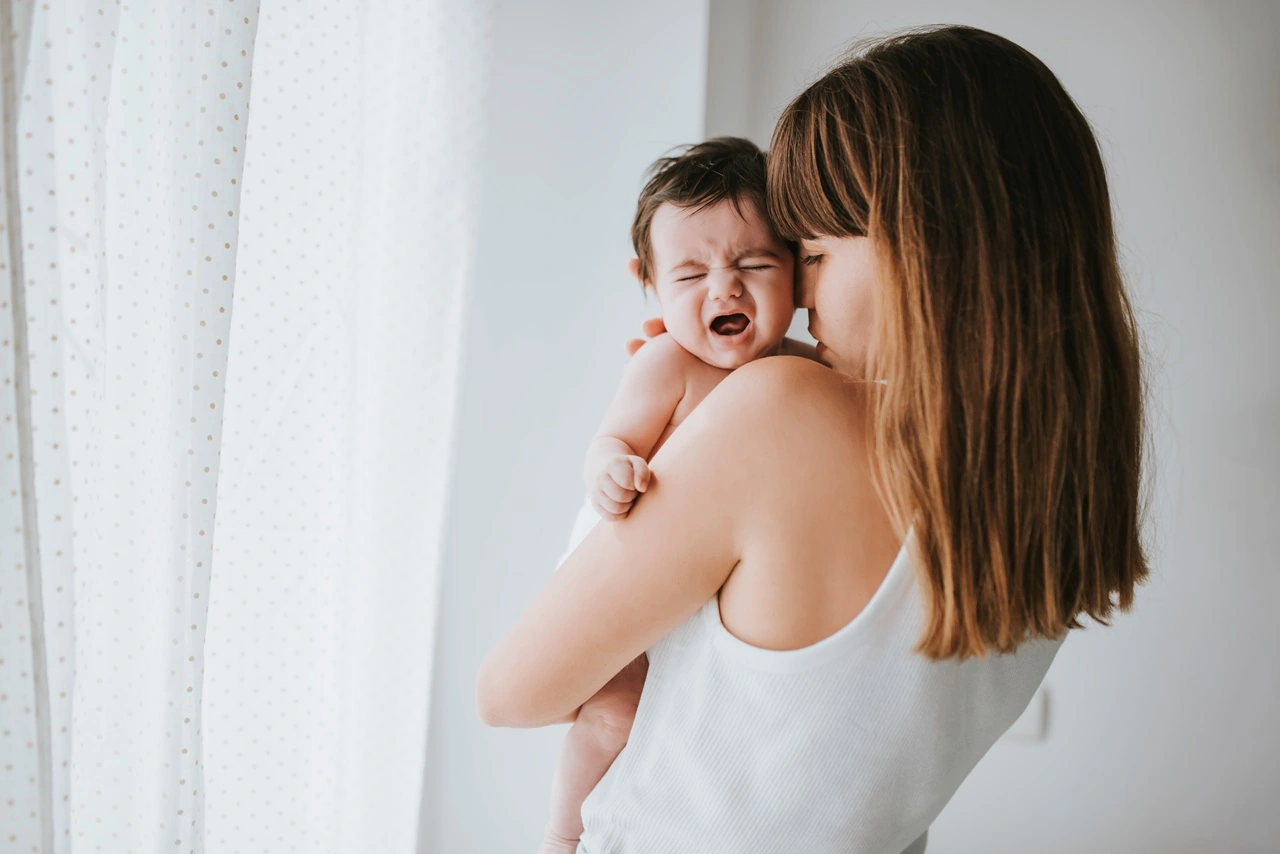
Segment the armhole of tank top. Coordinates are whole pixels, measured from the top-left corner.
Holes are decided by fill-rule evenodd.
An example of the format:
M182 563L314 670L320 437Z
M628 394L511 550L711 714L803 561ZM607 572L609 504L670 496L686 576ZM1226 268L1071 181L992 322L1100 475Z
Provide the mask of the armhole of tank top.
M865 607L848 623L832 634L808 646L789 650L774 650L755 646L733 635L724 625L720 614L718 593L703 606L703 618L710 636L710 641L719 653L748 667L773 672L787 672L803 670L846 655L850 646L857 643L880 622L893 612L902 608L915 583L911 554L912 532L909 531L886 575Z

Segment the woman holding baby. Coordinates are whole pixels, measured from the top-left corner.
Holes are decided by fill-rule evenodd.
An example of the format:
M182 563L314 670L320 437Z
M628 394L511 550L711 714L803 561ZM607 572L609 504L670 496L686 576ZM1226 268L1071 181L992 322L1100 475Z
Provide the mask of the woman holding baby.
M929 826L980 758L1023 711L1069 630L1128 608L1147 569L1139 534L1143 393L1137 330L1118 266L1105 170L1089 124L1052 73L1031 54L1003 38L971 28L947 27L887 38L854 54L799 95L781 114L767 164L766 216L779 237L797 246L797 304L807 310L820 361L782 355L750 361L720 380L648 461L645 486L623 519L595 525L484 663L477 685L480 714L493 725L538 726L569 720L600 695L636 690L634 661L649 661L628 742L582 807L584 854L923 851Z

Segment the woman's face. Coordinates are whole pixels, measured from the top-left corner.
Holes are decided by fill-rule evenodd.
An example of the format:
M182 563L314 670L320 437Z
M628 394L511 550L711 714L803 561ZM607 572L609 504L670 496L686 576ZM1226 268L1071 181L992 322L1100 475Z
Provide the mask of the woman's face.
M877 291L882 285L881 267L873 243L868 237L819 237L800 241L797 307L809 309L809 333L819 342L819 359L845 375L862 377L868 359L874 351L875 307Z

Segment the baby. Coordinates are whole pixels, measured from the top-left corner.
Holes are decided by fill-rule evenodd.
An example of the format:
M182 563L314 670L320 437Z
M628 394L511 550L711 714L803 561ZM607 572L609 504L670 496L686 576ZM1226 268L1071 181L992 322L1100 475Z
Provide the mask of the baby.
M784 338L794 314L794 250L775 235L765 218L766 155L749 140L725 137L690 146L681 155L659 159L650 169L638 202L631 235L637 257L630 262L631 274L657 297L666 331L639 349L626 368L619 388L587 452L583 475L589 499L574 528L573 547L598 520L621 521L650 482L648 462L679 424L734 369L761 357L786 354L817 358L811 346ZM581 806L627 742L647 668L643 654L582 706L564 742L553 788L551 815L539 854L571 854L582 831Z

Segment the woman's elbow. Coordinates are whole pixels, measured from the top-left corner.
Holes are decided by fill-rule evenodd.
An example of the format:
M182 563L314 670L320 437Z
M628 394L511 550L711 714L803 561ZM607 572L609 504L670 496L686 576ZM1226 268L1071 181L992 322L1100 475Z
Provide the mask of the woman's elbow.
M512 726L509 700L501 690L500 682L495 678L488 660L482 665L476 679L475 698L477 715L484 724L493 727Z
M577 713L577 706L568 711L559 710L538 686L520 678L508 668L506 672L486 661L481 667L477 676L475 694L476 712L482 722L493 727L528 728L573 721Z

